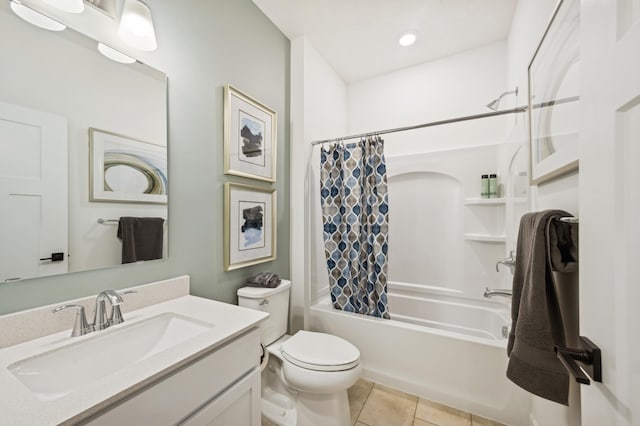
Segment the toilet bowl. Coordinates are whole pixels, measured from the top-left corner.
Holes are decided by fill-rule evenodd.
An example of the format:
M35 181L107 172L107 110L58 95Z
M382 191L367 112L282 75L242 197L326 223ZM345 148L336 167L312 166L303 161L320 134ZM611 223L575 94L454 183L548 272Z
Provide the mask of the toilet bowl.
M283 280L276 289L249 287L238 289L239 305L269 312L271 316L260 325L262 340L269 358L264 367L262 374L262 415L275 424L286 426L345 426L350 424L350 414L347 394L347 389L357 381L361 371L359 350L349 342L339 337L327 334L308 331L299 331L292 336L285 335L288 316L288 305L290 282Z
M295 389L303 392L314 393L331 393L344 391L356 382L360 372L359 351L353 345L341 338L329 334L300 331L280 345L280 354L283 361L283 376L287 383Z

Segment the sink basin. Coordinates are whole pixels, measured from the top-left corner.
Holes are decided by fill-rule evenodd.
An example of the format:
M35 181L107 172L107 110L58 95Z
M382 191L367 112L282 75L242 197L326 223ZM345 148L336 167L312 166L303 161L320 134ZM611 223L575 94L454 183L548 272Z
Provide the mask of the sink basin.
M212 329L214 325L189 318L178 314L166 313L129 325L125 323L116 327L101 331L66 346L16 362L8 366L8 370L40 400L49 401L63 397L76 389L184 342Z

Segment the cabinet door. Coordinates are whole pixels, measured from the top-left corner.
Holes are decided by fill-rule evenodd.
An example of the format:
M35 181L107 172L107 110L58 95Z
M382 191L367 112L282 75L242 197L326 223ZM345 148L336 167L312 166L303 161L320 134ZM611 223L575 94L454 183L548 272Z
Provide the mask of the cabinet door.
M234 384L245 378L255 370L259 361L260 341L259 329L255 328L253 330L165 378L127 399L110 407L85 423L94 426L134 425L172 425L196 412L219 395L223 395L226 389L235 388ZM245 423L230 423L229 425L243 425Z
M260 426L261 420L261 371L257 368L255 370L222 394L209 403L183 422L180 424L186 426L227 426L232 425L245 426Z

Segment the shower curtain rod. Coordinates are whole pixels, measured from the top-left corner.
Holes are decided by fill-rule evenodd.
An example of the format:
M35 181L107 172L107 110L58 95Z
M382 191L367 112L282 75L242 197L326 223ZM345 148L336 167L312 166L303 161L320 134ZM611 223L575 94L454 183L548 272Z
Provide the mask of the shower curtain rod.
M386 134L435 126L472 120L497 116L515 113L526 112L529 107L523 106L510 109L461 117L437 121L415 125L396 128L383 130L374 132L370 132L353 135L330 139L313 141L310 145L317 145L349 139L356 139L369 136Z

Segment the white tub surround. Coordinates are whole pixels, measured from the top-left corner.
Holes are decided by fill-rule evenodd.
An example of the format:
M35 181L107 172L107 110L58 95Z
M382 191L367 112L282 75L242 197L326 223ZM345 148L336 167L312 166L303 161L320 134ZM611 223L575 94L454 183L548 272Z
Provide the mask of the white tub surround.
M249 363L236 377L253 378L254 393L259 402L259 334L256 327L268 315L262 312L192 296L185 295L170 300L132 311L123 306L124 323L79 337L69 337L69 329L73 324L73 317L68 323L66 330L0 350L0 409L3 424L74 424L87 421L100 423L101 419L113 419L113 413L121 415L136 408L133 404L145 398L156 388L175 389L176 385L168 383L178 377L185 377L184 372L193 376L193 367L206 368L213 378L206 378L206 383L214 388L219 384L222 392L228 384L237 383L235 376L231 382L219 383L226 375L225 370L233 369L235 364L239 363L229 350L240 341ZM194 336L177 344L158 351L154 350L141 361L132 363L93 381L57 395L44 397L32 392L9 371L10 367L21 361L62 349L67 351L75 345L80 349L83 342L110 334L116 335L119 331L167 313L202 324L203 328ZM192 398L197 389L190 389L190 393L174 403L178 405ZM189 409L191 413L205 403L214 400L214 394L210 398ZM118 352L119 348L114 348L114 357ZM96 363L95 369L100 369L101 365ZM184 395L184 382L180 391Z
M527 414L530 410L530 399L527 393L509 381L505 375L507 361L506 352L506 339L502 337L503 328L509 325L508 307L502 304L424 293L420 296L399 294L390 286L389 301L391 321L333 310L328 300L310 307L310 330L334 334L350 341L360 350L364 377L416 395L508 424L520 425L527 424Z

